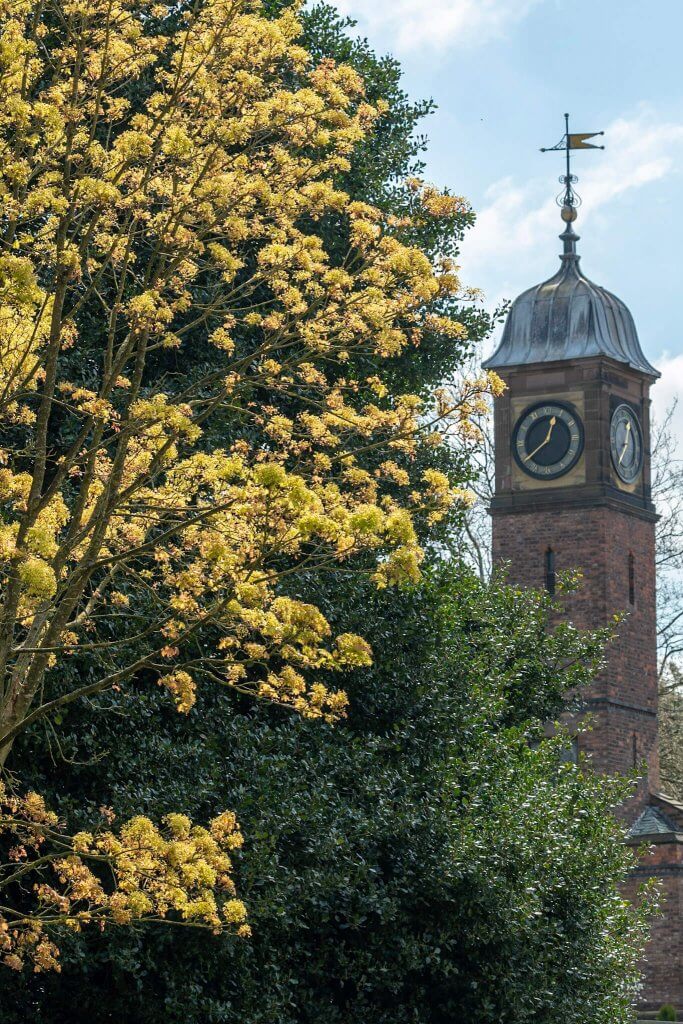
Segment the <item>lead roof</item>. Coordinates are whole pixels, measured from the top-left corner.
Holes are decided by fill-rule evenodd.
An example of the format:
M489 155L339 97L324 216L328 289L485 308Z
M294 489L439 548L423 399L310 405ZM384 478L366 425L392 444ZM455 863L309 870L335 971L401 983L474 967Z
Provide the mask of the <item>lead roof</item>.
M605 289L591 282L582 272L576 246L579 237L569 223L560 238L565 243L559 271L548 280L522 293L513 303L507 318L501 342L495 353L483 363L485 368L496 369L502 367L604 355L625 364L653 378L661 376L644 356L631 313L622 301Z

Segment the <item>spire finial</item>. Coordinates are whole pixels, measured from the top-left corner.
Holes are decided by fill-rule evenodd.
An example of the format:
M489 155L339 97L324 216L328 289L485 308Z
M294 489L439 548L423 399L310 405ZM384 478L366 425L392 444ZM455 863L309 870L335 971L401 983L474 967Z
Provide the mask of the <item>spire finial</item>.
M604 135L604 132L582 133L569 133L569 114L565 112L565 134L555 146L541 149L541 152L560 151L564 150L566 158L566 169L565 174L560 176L559 181L564 185L564 189L557 197L557 202L561 209L561 216L567 226L561 237L564 243L564 253L563 258L577 258L576 251L576 242L579 236L575 234L572 225L578 215L578 208L581 204L581 199L572 186L578 181L577 176L571 173L571 150L582 149L604 149L605 147L590 143L586 140L594 137Z
M560 258L563 262L572 261L578 261L579 257L576 248L576 244L580 237L574 230L572 221L568 219L565 229L561 235L559 236L564 245L563 253ZM567 209L574 213L574 220L576 217L576 210L572 207ZM565 207L563 210L563 219L565 219L564 214Z

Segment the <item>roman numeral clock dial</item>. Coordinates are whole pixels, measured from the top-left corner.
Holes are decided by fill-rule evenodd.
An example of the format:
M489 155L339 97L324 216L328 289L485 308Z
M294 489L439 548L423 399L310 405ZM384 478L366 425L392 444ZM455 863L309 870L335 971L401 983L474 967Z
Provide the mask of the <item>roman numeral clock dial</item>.
M579 459L583 450L584 440L583 425L573 406L558 402L536 404L526 409L519 419L513 431L512 446L515 459L524 472L537 479L555 479L570 471Z
M625 404L621 404L615 410L612 416L610 428L610 448L612 461L617 474L624 483L629 484L633 483L641 472L643 460L643 450L642 433L638 419L631 407Z

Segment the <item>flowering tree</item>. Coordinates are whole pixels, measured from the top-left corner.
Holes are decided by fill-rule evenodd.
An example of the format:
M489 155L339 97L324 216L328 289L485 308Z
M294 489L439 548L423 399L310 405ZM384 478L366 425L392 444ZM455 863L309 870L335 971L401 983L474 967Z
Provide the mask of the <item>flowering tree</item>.
M496 377L473 379L427 408L415 396L394 394L376 371L428 330L462 339L466 329L446 311L460 287L450 259L435 267L410 241L411 217L391 218L335 188L335 178L383 111L364 102L362 81L352 69L327 61L313 69L298 42L299 26L292 10L270 21L244 0L202 0L183 7L132 0L0 0L0 503L0 686L0 758L4 764L21 729L73 701L143 678L167 688L181 713L191 711L197 685L217 682L331 722L344 713L346 696L325 686L324 672L370 664L372 651L361 636L333 632L320 609L290 596L293 575L332 569L360 551L375 551L373 575L379 588L418 576L421 553L413 525L416 514L434 523L467 495L434 468L411 473L411 457L422 432L437 446L451 430L467 436ZM233 923L245 934L246 910L234 894L229 854L242 840L229 812L204 829L172 813L160 829L141 816L119 828L69 836L36 793L21 794L14 783L2 795L0 826L10 854L1 874L0 944L10 967L57 965L49 926L175 916L216 930ZM453 215L464 203L413 182L414 217ZM60 663L76 651L93 656L95 678L71 689L61 686ZM322 221L348 229L350 244L343 261L331 259L315 227ZM236 441L228 448L212 445L212 423L234 422ZM213 351L205 371L190 362L189 338ZM372 473L357 463L370 450L385 452ZM373 375L356 370L371 355Z

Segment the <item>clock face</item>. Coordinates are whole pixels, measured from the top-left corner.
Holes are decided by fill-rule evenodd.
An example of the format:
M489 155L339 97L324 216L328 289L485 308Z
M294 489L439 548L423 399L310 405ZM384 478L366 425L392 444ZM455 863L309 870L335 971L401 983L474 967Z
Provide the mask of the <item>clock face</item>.
M619 477L626 483L633 483L641 472L643 461L643 451L642 434L638 419L631 407L625 404L620 404L615 410L612 416L610 428L610 446L612 462Z
M512 442L513 450L517 463L527 474L538 479L554 479L565 474L576 464L583 450L584 438L583 426L577 413L570 405L558 402L538 403L526 409L518 421L513 432Z

